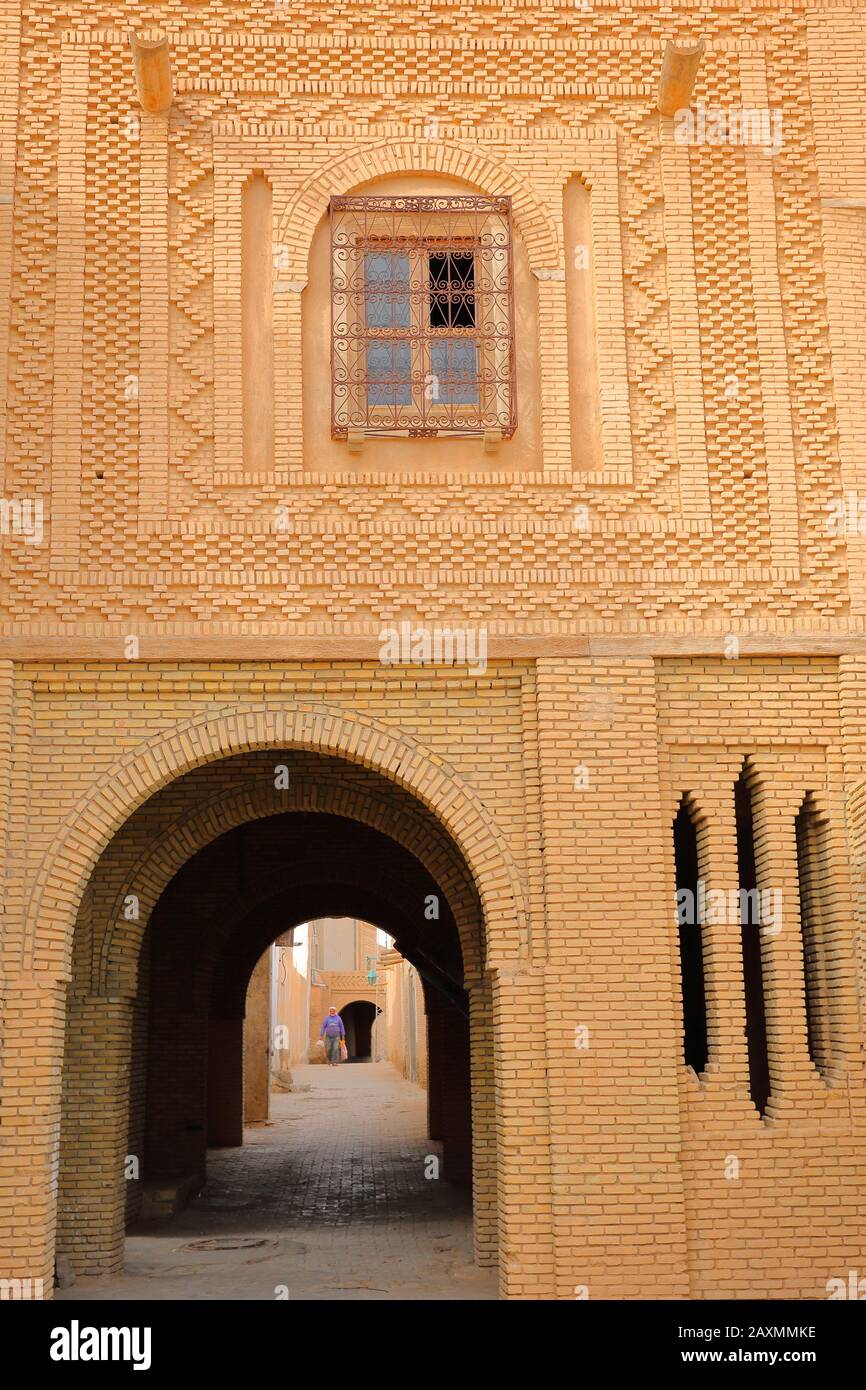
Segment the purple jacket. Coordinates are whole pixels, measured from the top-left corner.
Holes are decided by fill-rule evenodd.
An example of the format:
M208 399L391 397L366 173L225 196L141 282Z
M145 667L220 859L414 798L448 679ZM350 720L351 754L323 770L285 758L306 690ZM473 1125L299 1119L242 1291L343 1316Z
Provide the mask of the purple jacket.
M324 1018L321 1031L320 1036L325 1036L334 1037L338 1035L342 1038L345 1039L345 1029L341 1018L339 1014L332 1016L330 1014Z

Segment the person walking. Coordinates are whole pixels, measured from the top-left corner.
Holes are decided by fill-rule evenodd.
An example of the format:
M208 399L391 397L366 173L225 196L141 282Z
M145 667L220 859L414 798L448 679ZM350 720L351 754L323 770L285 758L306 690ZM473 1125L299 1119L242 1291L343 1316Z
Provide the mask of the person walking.
M329 1066L338 1066L341 1060L342 1044L345 1039L345 1030L343 1022L335 1007L331 1006L323 1022L320 1037L324 1039L327 1058Z

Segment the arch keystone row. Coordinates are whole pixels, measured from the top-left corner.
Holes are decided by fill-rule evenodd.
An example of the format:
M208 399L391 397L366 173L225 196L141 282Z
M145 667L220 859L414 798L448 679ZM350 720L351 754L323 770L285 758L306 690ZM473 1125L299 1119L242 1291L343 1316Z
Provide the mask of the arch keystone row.
M489 943L495 943L496 958L523 958L527 949L528 925L523 887L512 854L481 798L442 758L436 757L405 732L398 732L371 718L326 705L301 702L276 706L261 704L227 707L196 716L131 749L88 787L58 832L36 875L25 925L25 970L35 966L40 923L61 927L68 958L79 904L97 861L118 830L149 798L176 779L209 762L250 751L296 749L334 756L366 767L411 794L434 815L454 841L470 869L481 901Z
M375 179L399 175L442 175L462 180L485 194L511 196L515 225L533 270L561 264L561 254L558 233L546 207L514 170L503 161L492 159L477 149L445 138L428 142L410 138L375 142L340 155L317 170L313 177L296 193L279 218L275 236L280 243L297 246L305 261L296 264L291 274L307 279L306 259L316 229L328 206L331 194L347 192Z

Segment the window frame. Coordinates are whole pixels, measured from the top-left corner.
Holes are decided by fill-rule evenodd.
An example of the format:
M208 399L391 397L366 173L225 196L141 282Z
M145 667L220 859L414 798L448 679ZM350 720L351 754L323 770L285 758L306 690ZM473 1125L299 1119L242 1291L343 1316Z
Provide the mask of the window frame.
M445 408L460 419L470 419L482 408L483 380L480 369L479 327L436 326L431 323L431 309L435 292L430 271L430 257L435 254L447 255L459 247L460 253L472 255L474 285L479 247L477 238L454 239L428 237L419 242L411 242L403 250L400 241L372 238L358 241L355 252L365 262L365 314L376 291L371 294L366 272L367 257L377 254L405 255L409 269L407 296L409 312L409 324L377 325L364 324L365 347L368 353L371 343L407 343L412 358L409 378L393 377L393 391L395 395L404 381L408 382L410 398L407 402L375 403L370 401L370 378L366 379L366 408L374 423L387 423L390 412L404 404L412 408L418 399L423 399L422 415L425 427L440 424L447 427L448 417ZM442 401L443 410L439 413L427 394L429 380L438 376L433 370L432 348L461 341L474 344L477 370L472 380L478 398L472 402ZM418 261L419 273L416 282L413 261ZM473 307L477 316L477 301Z
M340 248L345 284L340 287L345 310L340 338L347 412L365 432L375 436L422 436L481 435L493 427L509 438L516 427L516 385L511 200L452 197L442 198L355 199L332 197L332 436L343 439L354 423L340 419L337 404L337 334L334 207L371 204L387 218L389 201L403 213L418 210L418 227L413 235L391 234L365 227L348 235ZM435 294L430 265L431 255L465 254L473 255L473 326L433 326L431 312ZM367 257L378 252L407 255L409 324L369 325L367 308L374 297L367 274ZM455 344L472 343L476 370L465 380L476 395L475 401L429 399L430 382L443 375L433 370L435 348L443 347L451 364ZM368 350L371 343L407 343L411 354L410 376L406 377L393 368L393 376L382 378L382 388L390 400L371 399ZM443 201L458 227L447 234L422 231L425 213L434 215ZM499 234L499 240L473 229L472 220L479 206ZM457 376L452 381L450 395L460 395L464 385ZM396 400L408 380L410 400ZM508 364L495 359L505 343ZM493 268L492 274L484 265L485 253ZM467 226L459 226L464 207Z

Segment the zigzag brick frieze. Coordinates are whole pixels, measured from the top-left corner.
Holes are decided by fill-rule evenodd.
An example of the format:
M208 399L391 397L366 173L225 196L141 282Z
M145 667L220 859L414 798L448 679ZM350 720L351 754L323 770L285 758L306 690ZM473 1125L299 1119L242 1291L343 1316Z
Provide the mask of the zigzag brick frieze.
M392 612L465 607L470 593L455 577L468 570L489 578L483 602L471 606L494 621L580 618L600 629L642 620L663 630L681 605L695 623L757 618L784 629L811 617L850 617L842 539L827 533L826 513L841 487L826 333L820 328L825 302L804 10L726 8L704 22L709 49L695 97L708 105L735 102L746 70L764 72L769 101L784 110L786 138L772 165L781 302L793 411L797 517L785 567L774 550L759 332L764 312L749 258L750 195L744 149L696 147L689 151L696 292L710 515L695 528L680 495L674 382L681 325L671 316L659 124L654 105L657 58L663 36L686 31L694 19L687 6L662 21L650 6L633 6L627 32L620 7L514 6L494 36L485 13L462 6L434 6L420 31L402 6L390 7L387 33L375 28L382 7L370 8L361 33L336 10L254 4L239 12L210 5L205 29L196 8L149 13L147 22L170 33L177 98L166 127L168 180L165 227L146 230L164 242L171 305L153 369L166 375L165 447L150 440L152 368L143 373L139 333L144 143L126 37L138 17L133 7L23 9L19 171L16 188L6 465L11 491L36 488L45 500L52 551L19 546L4 594L6 619L207 621L239 604L253 617L379 620ZM603 481L574 460L570 476L544 462L544 486L527 484L538 460L509 464L500 489L480 481L489 462L478 447L474 461L426 488L413 477L411 446L398 475L377 465L375 440L364 447L362 489L324 469L309 476L277 457L271 477L220 472L215 459L215 354L224 352L215 310L215 141L227 122L258 150L273 148L280 206L307 197L322 212L335 150L358 151L358 177L372 142L410 133L420 152L446 138L529 191L554 229L561 226L563 180L581 164L580 145L604 124L615 133L633 477ZM75 51L88 54L88 91L99 94L84 127L83 285L68 266L58 282L52 210L64 198L60 150L76 118L64 102L61 69ZM64 416L45 379L51 323L60 293L81 297L83 352L80 379ZM52 429L75 427L81 429L76 543L67 542L65 443L52 440ZM343 572L353 568L353 593L293 588L292 573ZM142 429L161 458L162 490L148 495L138 456ZM249 595L231 576L265 568L276 579ZM292 514L292 528L275 535L274 512L282 506ZM449 599L432 603L425 576L432 571ZM562 527L579 507L590 514L586 528ZM721 569L731 578L722 588L701 578ZM410 515L420 523L412 532L392 523ZM572 589L571 611L554 573ZM172 574L170 596L155 576ZM485 526L505 513L514 525ZM292 249L304 269L305 245Z

